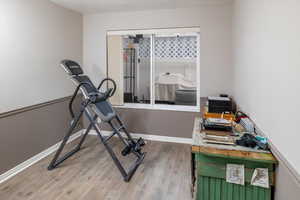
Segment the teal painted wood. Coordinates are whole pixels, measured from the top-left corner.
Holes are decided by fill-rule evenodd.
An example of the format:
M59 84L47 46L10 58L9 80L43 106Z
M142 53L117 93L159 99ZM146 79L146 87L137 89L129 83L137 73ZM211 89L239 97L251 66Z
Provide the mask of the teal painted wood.
M233 199L233 185L231 184L226 184L227 186L227 191L228 189L227 195L227 199Z
M237 164L242 164L246 167L244 168L268 168L270 172L271 171L274 171L274 164L259 162L251 161L247 160L233 159L220 158L216 157L212 157L199 153L195 155L198 157L198 161L201 161L206 162L212 164L226 165L226 164L231 162Z
M257 187L252 187L253 189L253 199L258 199L258 192Z
M236 184L234 184L233 187L233 199L235 200L239 200L240 194L240 187L244 187Z
M260 187L253 186L249 184L244 185L246 186L228 183L223 179L213 178L211 177L199 176L197 182L197 200L271 200L271 189L268 189Z
M204 188L205 177L201 176L200 178L199 176L199 181L200 181L198 185L199 185L198 189L197 193L198 191L198 195L196 195L200 198L198 199L205 199L205 195L204 197L205 192L203 191L205 191Z
M240 187L240 200L246 200L246 187Z
M204 194L204 199L208 200L210 195L209 185L210 179L209 177L205 177L204 180L204 192L203 190Z
M224 178L206 176L202 174L197 172L197 190L196 199L199 200L271 200L271 192L272 194L271 188L265 188L253 186L246 182L245 185L240 185L228 183L226 181ZM203 166L205 163L201 156L196 156L197 171L200 171L201 166L199 166L200 162ZM255 162L254 164L248 163L249 165L256 166ZM270 170L274 167L267 165ZM222 161L221 163L225 164ZM210 159L206 160L207 161Z
M209 200L210 199L211 200L215 200L215 193L216 195L215 187L216 181L215 180L217 179L210 179L210 184L209 188L210 192L209 190L210 196Z
M222 190L220 196L223 196L221 197L225 199L226 200L227 200L227 195L228 191L227 188L227 184L224 184L224 180L222 179L221 178Z
M248 200L252 200L252 187L248 187L244 188L246 189L246 199Z
M268 190L266 191L266 195L265 199L271 199L271 190Z
M260 197L260 200L264 200L265 198L265 190L261 190L257 191L259 192L258 196Z
M221 196L222 191L221 188L222 190L221 183L222 182L221 179L216 179L216 186L215 184L216 189L215 192L216 190L215 199L216 200L221 200L222 199Z

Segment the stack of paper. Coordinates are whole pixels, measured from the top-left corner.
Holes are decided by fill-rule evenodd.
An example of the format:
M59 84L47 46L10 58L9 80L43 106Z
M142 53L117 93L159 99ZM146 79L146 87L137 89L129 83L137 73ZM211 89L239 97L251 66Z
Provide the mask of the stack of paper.
M205 133L203 133L203 142L208 143L219 144L234 145L235 143L235 139L231 136L221 136L213 135L209 135Z
M205 120L209 123L220 124L231 124L231 121L221 118L208 118Z

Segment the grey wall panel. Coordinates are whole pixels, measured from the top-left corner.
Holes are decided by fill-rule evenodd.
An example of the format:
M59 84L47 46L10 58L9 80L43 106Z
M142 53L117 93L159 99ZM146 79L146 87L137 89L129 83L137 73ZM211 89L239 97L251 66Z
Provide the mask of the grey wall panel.
M0 118L0 139L1 143L0 148L0 174L1 174L53 145L60 141L63 137L67 130L69 125L70 119L68 108L68 103L69 99L65 99L64 101L44 106L31 110L10 115L10 116ZM75 109L78 110L79 106L79 98L77 98L74 105ZM82 127L78 127L79 130Z
M175 111L159 110L153 110L131 109L118 109L117 111L120 115L123 120L130 131L134 133L143 133L148 134L165 136L178 137L191 138L192 134L194 119L200 113L188 112Z
M176 137L191 138L192 136L192 132L194 120L195 116L200 116L200 113L194 112L171 111L165 110L151 110L147 109L117 108L117 112L120 116L123 121L130 132L135 133L148 134L155 135ZM108 125L103 124L102 127L103 130L110 130ZM87 120L85 118L84 124L86 129L88 124Z

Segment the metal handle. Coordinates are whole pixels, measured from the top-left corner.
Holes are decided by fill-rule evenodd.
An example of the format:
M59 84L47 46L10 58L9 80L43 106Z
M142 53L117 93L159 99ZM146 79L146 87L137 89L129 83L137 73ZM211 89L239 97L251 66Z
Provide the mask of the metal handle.
M113 83L113 88L110 88L104 93L107 94L108 98L113 96L115 93L117 88L116 84L114 80L110 78L106 78L102 80L97 89L99 90L103 86L104 82L108 82L109 81Z
M73 109L73 103L81 86L86 85L90 85L88 86L93 87L90 83L86 82L82 82L84 83L80 83L77 87L74 93L73 94L73 95L69 103L69 111L72 118L73 120L75 116Z

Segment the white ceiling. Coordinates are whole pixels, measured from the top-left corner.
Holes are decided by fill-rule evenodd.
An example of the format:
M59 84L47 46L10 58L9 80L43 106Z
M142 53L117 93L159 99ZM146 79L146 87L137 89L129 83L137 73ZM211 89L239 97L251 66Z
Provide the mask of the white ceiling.
M145 10L164 9L181 8L185 8L206 5L215 5L231 3L233 0L49 0L57 4L70 9L86 14L93 13L111 12L122 11L130 11Z

